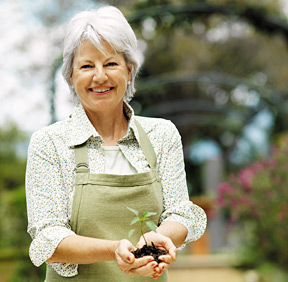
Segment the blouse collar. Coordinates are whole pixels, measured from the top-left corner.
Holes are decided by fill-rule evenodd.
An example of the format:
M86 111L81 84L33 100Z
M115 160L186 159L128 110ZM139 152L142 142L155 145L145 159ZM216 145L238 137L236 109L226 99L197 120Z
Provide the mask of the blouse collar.
M103 140L92 124L87 116L83 107L79 102L74 108L71 117L72 128L72 132L69 143L70 147L73 147L85 143L89 138L94 137L98 142L102 144ZM127 135L120 140L135 138L139 141L139 137L137 129L134 120L134 111L128 103L124 102L123 105L123 109L125 113L128 118L128 128Z

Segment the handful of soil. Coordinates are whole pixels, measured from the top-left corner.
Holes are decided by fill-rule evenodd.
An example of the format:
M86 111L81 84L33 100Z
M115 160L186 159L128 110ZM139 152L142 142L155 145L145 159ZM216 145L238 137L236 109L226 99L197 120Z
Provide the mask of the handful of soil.
M156 248L152 241L152 246L150 245L145 245L141 248L139 249L137 249L133 252L132 253L134 254L135 258L138 258L146 256L152 256L157 263L160 263L161 261L160 259L159 261L159 256L168 254L169 253L165 250L162 250L158 248Z

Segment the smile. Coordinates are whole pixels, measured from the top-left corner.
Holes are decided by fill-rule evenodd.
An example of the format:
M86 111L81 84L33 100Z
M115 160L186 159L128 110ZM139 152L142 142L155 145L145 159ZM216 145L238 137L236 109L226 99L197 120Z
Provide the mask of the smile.
M97 94L98 93L105 93L115 88L113 87L109 87L105 88L90 88L87 90L91 91L92 91L92 92Z

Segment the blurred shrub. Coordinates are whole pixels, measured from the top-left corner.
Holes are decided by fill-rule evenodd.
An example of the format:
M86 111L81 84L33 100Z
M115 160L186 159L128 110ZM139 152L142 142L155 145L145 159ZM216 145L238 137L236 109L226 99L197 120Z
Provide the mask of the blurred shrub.
M45 278L46 268L45 264L38 268L34 266L33 265L28 257L27 256L26 258L16 262L15 268L9 280L9 282L35 282L44 281Z
M262 159L248 167L243 169L236 174L230 175L225 183L222 183L219 187L218 202L226 217L230 219L231 223L238 223L240 239L241 244L243 244L245 252L245 257L242 262L254 266L270 263L276 265L284 270L287 269L288 261L288 226L287 228L288 215L288 138L285 138L273 151L269 159Z
M5 264L5 262L13 263L13 271L9 277L9 282L34 282L43 281L45 276L45 265L37 269L31 262L28 255L28 249L31 239L27 232L27 223L26 200L24 183L25 179L26 155L27 139L26 135L22 132L14 125L7 125L6 128L0 128L0 231L0 255L1 263ZM2 275L0 272L0 281L2 281Z
M18 126L11 124L6 126L6 128L0 128L0 188L0 192L8 189L12 189L19 186L24 184L25 174L26 161L24 156L26 155L26 148L27 136L16 127Z
M20 186L20 187L9 190L4 191L1 193L0 204L0 227L1 231L0 236L0 248L27 248L31 240L29 236L26 231L27 227L26 202L25 194L25 190L24 186Z

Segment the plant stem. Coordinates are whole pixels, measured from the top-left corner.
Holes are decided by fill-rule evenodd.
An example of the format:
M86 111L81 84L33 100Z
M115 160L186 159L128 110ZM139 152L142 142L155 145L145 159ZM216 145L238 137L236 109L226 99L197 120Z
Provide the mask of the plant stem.
M143 221L141 221L140 224L140 229L141 235L142 235L145 242L147 246L148 246L147 242L142 229L143 223Z

